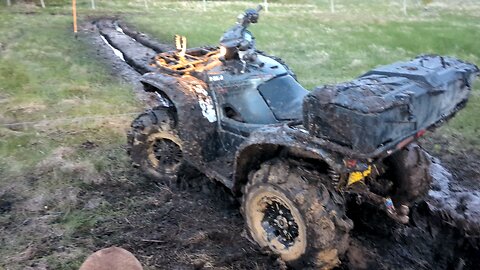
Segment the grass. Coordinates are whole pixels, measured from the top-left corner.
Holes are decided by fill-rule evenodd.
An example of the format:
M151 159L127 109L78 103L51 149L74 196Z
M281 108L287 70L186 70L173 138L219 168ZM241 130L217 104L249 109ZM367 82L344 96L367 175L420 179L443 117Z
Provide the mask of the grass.
M3 9L0 20L0 42L2 46L0 68L0 89L2 105L0 109L0 121L6 124L64 118L75 118L96 115L107 115L138 111L138 106L130 87L111 76L107 66L91 56L87 45L73 38L69 28L70 16L53 16L46 14L31 15L13 14ZM76 123L65 124L35 128L18 126L20 132L11 132L7 129L0 128L3 139L0 149L3 157L9 157L7 165L2 157L2 171L17 171L34 164L56 147L60 145L73 145L89 139L109 143L122 143L124 135L117 130L101 127L103 121L84 121ZM69 136L70 132L75 132L75 136ZM113 121L125 120L120 118Z
M131 86L111 75L110 67L93 57L92 48L74 37L71 31L71 19L68 13L55 15L49 13L63 12L57 8L42 10L29 6L14 6L10 9L0 8L0 204L13 202L14 210L1 213L0 252L0 269L8 265L8 269L22 269L34 262L46 260L52 269L77 269L86 252L78 253L75 246L67 255L54 249L59 246L70 246L73 232L86 234L104 211L83 209L84 200L88 201L92 195L85 197L84 193L96 194L91 185L103 180L109 171L123 171L117 166L128 167L123 146L126 141L125 132L133 116L122 116L81 120L82 117L117 114L140 111L142 107L135 99ZM73 153L61 158L54 153L61 147L71 148ZM94 150L86 150L80 145L87 141L91 141L98 145ZM21 257L30 245L37 250L31 257ZM35 123L8 127L3 124L30 122ZM60 234L65 242L60 245L55 234ZM68 119L63 121L48 122L56 119ZM18 226L22 229L9 230ZM30 221L22 225L22 221ZM81 118L75 121L67 120ZM24 13L35 12L29 15Z
M71 20L68 2L57 0L53 2L46 1L48 8L44 10L30 5L0 6L0 204L9 193L19 205L21 211L1 214L0 226L7 227L12 223L34 216L39 220L46 214L58 217L47 222L49 226L58 226L65 235L62 245L67 245L76 233L87 233L103 215L117 215L102 208L91 210L82 208L82 200L87 194L94 193L96 184L90 181L94 178L100 181L114 178L129 182L124 172L129 162L122 147L125 142L125 133L132 116L47 123L52 119L69 119L99 115L108 115L138 111L143 106L135 100L131 87L110 74L110 68L94 57L88 45L74 38L71 32ZM367 1L353 0L337 1L336 14L329 13L329 1L312 0L280 1L270 3L270 12L261 14L260 23L251 27L260 49L281 57L293 68L304 86L310 89L318 85L348 80L376 66L410 58L422 53L436 53L456 56L480 64L480 5L474 1L434 1L429 7L410 3L407 17L403 15L399 1ZM251 2L208 2L207 11L203 12L201 2L149 1L149 10L144 9L144 1L98 1L96 11L89 9L89 1L79 1L79 14L81 21L93 16L118 14L140 30L149 33L163 41L172 41L174 33L187 36L190 47L217 43L223 31L235 23L236 16L246 8L256 6ZM480 109L479 84L477 84L467 108L438 132L460 135L465 146L480 149L480 124L477 114ZM39 226L26 230L27 226L10 240L8 248L0 249L0 258L12 258L22 251L28 243L45 241ZM56 261L57 269L77 269L83 255L75 252L59 261L55 251L50 252L30 259L26 262L46 258L50 262ZM37 123L21 125L10 128L3 124L33 121ZM91 150L81 147L87 140L99 145ZM23 261L15 261L12 269L23 268L27 263ZM59 155L59 146L70 149L68 154ZM43 206L47 206L50 210L40 210ZM5 238L0 229L0 240Z

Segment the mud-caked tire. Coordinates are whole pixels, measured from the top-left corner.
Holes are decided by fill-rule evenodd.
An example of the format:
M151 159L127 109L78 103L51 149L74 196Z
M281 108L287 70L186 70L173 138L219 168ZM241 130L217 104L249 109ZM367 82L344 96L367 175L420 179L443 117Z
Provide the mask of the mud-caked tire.
M413 143L397 152L388 158L388 162L390 167L390 172L394 185L394 193L392 198L396 203L410 206L423 200L430 189L432 181L432 177L430 173L430 169L431 161L428 155L419 145Z
M330 269L340 265L340 259L347 249L349 244L349 231L353 228L353 223L345 214L344 198L330 187L326 175L291 164L288 160L275 159L265 163L257 170L249 173L249 182L244 186L241 209L244 217L248 234L260 247L264 252L276 254L292 267L299 269Z
M176 180L178 174L184 163L182 152L182 142L176 129L177 121L176 123L175 112L172 107L162 107L160 106L146 111L140 115L132 122L130 131L127 136L128 145L127 150L134 166L140 168L143 173L148 177L161 182Z

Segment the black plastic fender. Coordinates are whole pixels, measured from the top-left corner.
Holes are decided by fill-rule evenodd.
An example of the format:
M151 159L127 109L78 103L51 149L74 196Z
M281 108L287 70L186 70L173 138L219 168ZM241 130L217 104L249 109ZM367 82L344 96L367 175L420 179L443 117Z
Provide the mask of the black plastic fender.
M255 131L250 136L245 142L240 145L235 157L233 180L231 189L235 194L240 195L242 186L248 181L248 175L251 170L258 166L263 162L278 156L285 155L296 158L302 158L319 161L317 163L325 165L318 168L324 170L325 174L334 171L340 171L342 168L343 157L338 153L324 149L312 141L308 141L297 138L296 133L301 132L293 129L286 124L281 126L276 126L263 128Z
M140 80L142 84L152 86L147 88L151 91L156 91L164 98L166 97L175 106L177 121L177 127L182 144L182 149L184 157L187 161L199 166L204 166L204 163L212 156L212 152L215 148L214 142L218 141L214 139L217 135L216 131L217 117L214 103L206 84L202 81L191 76L186 75L180 77L156 73L147 73L142 76Z

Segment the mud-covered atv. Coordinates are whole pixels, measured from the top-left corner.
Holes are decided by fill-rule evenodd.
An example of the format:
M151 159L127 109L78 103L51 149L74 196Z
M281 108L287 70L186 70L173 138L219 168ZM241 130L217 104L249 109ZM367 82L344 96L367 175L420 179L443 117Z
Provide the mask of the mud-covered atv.
M262 249L278 255L291 266L329 268L336 267L348 246L348 235L353 226L352 222L346 215L346 200L352 198L373 204L384 210L388 216L403 224L408 222L409 207L426 195L431 181L428 155L414 142L428 130L438 126L464 106L467 101L473 79L478 73L478 67L450 57L432 56L421 56L411 60L377 68L350 82L319 87L310 92L301 86L292 72L282 61L256 50L253 37L246 27L258 20L258 10L248 9L239 19L238 23L222 35L219 47L186 49L184 37L177 37L177 50L158 54L152 61L153 72L145 73L141 79L146 91L157 93L159 105L135 118L128 136L129 150L134 165L151 177L161 181L174 179L188 166L194 167L212 179L222 183L241 199L241 209L249 235Z

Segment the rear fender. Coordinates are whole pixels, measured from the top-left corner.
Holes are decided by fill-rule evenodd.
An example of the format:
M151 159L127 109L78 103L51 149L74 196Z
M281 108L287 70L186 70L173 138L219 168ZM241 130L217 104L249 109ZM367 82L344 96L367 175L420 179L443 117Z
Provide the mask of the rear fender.
M341 168L341 160L339 156L332 152L326 151L307 142L296 139L286 132L282 132L283 127L274 127L267 130L263 129L254 133L240 146L235 158L235 171L233 175L233 180L232 191L237 195L241 195L241 189L248 181L248 176L249 172L256 169L264 162L278 156L283 156L294 159L303 159L314 163L315 168L325 173L329 173L333 171L339 171Z
M214 145L216 136L216 124L217 118L214 104L206 84L202 81L190 76L177 77L158 73L146 73L140 80L147 91L153 91L157 92L176 108L177 128L179 135L183 142L184 157L187 161L196 165L201 166L205 160L212 156L212 152L215 148Z

